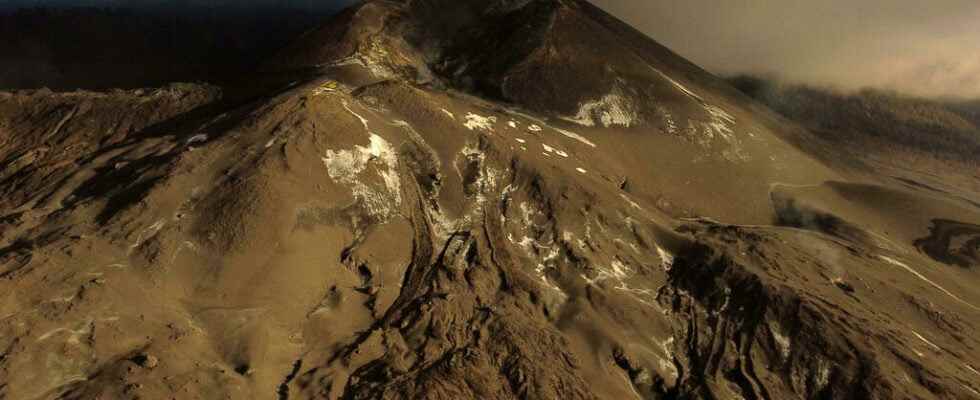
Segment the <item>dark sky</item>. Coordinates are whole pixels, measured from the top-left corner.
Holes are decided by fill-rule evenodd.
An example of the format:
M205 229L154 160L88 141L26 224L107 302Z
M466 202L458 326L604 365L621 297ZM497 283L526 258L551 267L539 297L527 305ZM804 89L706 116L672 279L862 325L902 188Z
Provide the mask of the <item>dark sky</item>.
M0 0L0 7L13 7L34 6L38 5L59 7L64 6L114 6L126 8L159 7L177 8L191 6L202 6L218 8L265 8L269 7L280 8L291 8L321 10L331 10L340 8L357 2L357 0Z
M754 73L791 81L853 89L870 86L929 96L957 96L980 97L980 0L592 0L598 5L619 16L685 57L717 74ZM356 0L0 0L0 6L15 4L109 4L129 6L136 4L194 4L221 7L253 7L257 5L298 8L335 8Z

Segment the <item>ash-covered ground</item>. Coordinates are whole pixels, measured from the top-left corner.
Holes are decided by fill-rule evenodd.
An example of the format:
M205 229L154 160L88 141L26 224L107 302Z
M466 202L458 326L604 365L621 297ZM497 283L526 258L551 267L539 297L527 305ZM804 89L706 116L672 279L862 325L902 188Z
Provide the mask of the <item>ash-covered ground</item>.
M980 293L977 289L980 245L980 177L963 157L943 157L886 137L850 142L824 134L801 118L787 119L582 0L383 0L360 3L298 38L252 71L212 84L175 83L152 89L59 92L32 90L0 92L0 398L289 399L792 399L980 399ZM881 142L903 151L884 153L846 145Z

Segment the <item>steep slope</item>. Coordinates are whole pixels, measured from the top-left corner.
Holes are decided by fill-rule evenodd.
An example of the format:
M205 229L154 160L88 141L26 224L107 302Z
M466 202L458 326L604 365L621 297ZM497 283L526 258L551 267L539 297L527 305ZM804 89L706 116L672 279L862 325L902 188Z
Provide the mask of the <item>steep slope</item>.
M371 74L355 83L360 85L394 78L436 87L448 87L494 100L508 110L540 116L539 125L547 125L570 137L588 137L584 144L612 150L593 153L615 155L610 159L596 159L595 165L611 166L609 171L600 171L610 179L628 183L633 195L664 205L667 212L677 216L703 215L751 224L770 220L765 198L771 182L801 184L832 179L837 175L778 138L778 128L757 118L738 104L744 99L721 82L585 2L551 0L526 2L438 1L368 2L339 16L340 22L309 33L277 57L269 68L312 68L339 73L366 65ZM693 182L678 185L680 175Z
M244 105L218 103L215 88L180 85L168 96L138 92L53 94L44 92L2 94L0 160L11 160L0 184L4 196L0 228L0 398L424 398L564 399L625 398L812 399L968 398L979 392L980 343L973 335L980 312L969 246L980 232L980 207L966 199L864 175L804 152L794 139L799 130L760 111L722 83L583 1L367 1L302 37L266 65L267 70L302 71L313 76ZM946 252L969 266L943 263ZM40 143L53 150L30 156Z

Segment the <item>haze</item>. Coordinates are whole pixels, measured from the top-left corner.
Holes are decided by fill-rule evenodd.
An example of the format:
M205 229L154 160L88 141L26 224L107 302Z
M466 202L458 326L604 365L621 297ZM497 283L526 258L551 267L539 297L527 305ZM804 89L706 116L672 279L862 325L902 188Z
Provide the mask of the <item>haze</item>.
M820 0L695 0L673 1L596 0L596 4L619 16L672 49L712 72L724 75L747 73L779 78L785 81L853 89L870 86L925 96L980 97L980 3L975 0Z

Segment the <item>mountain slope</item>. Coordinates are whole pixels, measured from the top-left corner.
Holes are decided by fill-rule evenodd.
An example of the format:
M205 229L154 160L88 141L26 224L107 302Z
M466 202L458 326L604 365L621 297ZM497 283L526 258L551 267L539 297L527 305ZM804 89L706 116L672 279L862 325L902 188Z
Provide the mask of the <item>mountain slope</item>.
M978 340L970 335L980 314L975 264L949 265L943 254L967 255L980 232L980 206L958 197L849 170L847 159L820 157L798 141L800 130L750 103L729 87L583 1L418 1L366 1L305 35L264 65L266 76L312 76L245 103L219 102L217 88L189 85L157 93L4 93L0 110L0 157L16 167L4 170L0 249L0 397L15 398L563 398L681 398L766 399L967 398L977 392ZM25 157L39 145L56 150Z
M831 179L837 175L780 140L777 128L753 117L738 105L742 98L715 79L584 2L536 1L519 8L510 3L456 2L370 2L342 14L340 24L327 24L323 29L312 32L275 58L279 68L320 68L334 71L368 64L371 74L354 83L361 85L394 78L484 95L512 111L551 117L547 124L573 138L595 130L583 144L616 149L612 152L595 152L594 165L610 165L609 171L598 171L611 180L630 181L632 172L644 177L633 180L634 195L653 201L664 199L663 204L685 203L687 210L673 207L667 212L682 216L703 215L740 222L761 223L770 220L765 198L771 181L800 184ZM679 174L701 182L688 184L709 192L709 197L676 185ZM473 21L459 27L445 21ZM605 154L614 155L616 159L598 158Z

